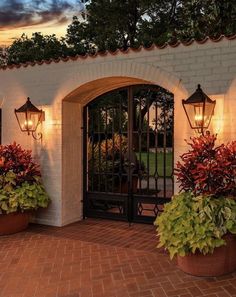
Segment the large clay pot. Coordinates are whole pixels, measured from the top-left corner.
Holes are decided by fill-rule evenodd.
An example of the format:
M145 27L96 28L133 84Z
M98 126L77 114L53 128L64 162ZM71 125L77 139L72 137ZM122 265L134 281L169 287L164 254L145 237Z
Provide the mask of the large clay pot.
M16 212L18 213L2 214L0 216L0 235L7 235L16 233L24 230L28 227L30 215L28 212L20 213Z
M236 251L236 236L231 234L227 234L224 238L226 242L226 245L221 247L215 248L213 254L204 255L198 252L195 254L191 254L183 257L179 256L177 258L177 262L180 269L185 272L192 275L197 276L218 276L230 273L236 270L236 259L235 255Z

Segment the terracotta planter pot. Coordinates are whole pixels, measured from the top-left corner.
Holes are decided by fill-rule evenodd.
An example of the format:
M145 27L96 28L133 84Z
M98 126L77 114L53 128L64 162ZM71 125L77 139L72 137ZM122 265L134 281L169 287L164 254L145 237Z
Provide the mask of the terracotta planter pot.
M198 276L218 276L230 273L236 270L236 259L235 255L236 249L236 235L227 234L224 238L226 241L226 245L221 247L216 248L212 254L204 255L200 253L192 254L182 257L178 256L177 261L179 268L183 271L191 275Z
M19 213L1 214L0 217L0 235L7 235L16 233L24 230L28 227L30 215L28 212L23 212L25 213Z

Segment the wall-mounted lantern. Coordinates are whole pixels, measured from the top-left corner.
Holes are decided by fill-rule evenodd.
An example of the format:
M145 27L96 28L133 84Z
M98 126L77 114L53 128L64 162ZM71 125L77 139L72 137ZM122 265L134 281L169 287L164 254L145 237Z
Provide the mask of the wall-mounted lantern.
M187 99L182 101L183 106L191 128L197 130L197 132L203 134L204 130L208 129L213 113L214 115L214 110L216 102L210 99L202 90L200 85L199 83L197 90Z
M44 119L44 112L32 104L29 97L28 97L26 102L24 105L17 109L15 109L15 114L20 128L22 132L27 132L29 136L31 134L33 138L38 140L43 138L42 137L42 133L37 133L37 135L36 136L36 131L38 126Z

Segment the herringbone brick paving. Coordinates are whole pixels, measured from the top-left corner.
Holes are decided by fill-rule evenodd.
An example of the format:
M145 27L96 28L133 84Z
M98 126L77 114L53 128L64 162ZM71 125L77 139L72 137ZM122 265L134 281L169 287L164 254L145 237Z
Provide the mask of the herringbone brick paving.
M197 296L214 297L221 297L236 296L236 273L222 277L212 278L197 278L185 274L178 269L174 262L170 262L168 255L164 251L155 249L157 242L154 226L137 224L129 226L127 223L104 220L87 219L87 220L61 228L32 225L27 231L9 236L0 237L0 297L170 297L193 297Z

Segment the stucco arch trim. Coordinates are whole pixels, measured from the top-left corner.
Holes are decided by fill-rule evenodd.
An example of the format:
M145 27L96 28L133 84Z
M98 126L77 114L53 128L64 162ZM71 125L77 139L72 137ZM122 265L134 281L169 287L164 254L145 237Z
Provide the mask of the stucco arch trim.
M181 96L185 97L187 93L181 82L181 79L159 67L155 67L146 63L137 63L126 61L114 61L94 65L92 64L85 67L81 72L79 71L73 90L64 97L64 101L77 102L83 105L87 104L90 101L102 94L112 90L130 85L141 84L153 84L158 85L168 90L178 97Z

